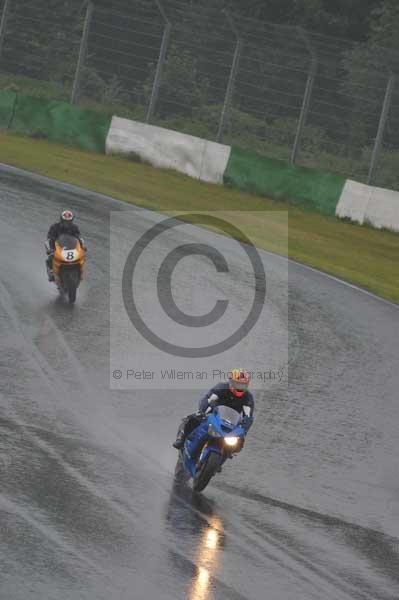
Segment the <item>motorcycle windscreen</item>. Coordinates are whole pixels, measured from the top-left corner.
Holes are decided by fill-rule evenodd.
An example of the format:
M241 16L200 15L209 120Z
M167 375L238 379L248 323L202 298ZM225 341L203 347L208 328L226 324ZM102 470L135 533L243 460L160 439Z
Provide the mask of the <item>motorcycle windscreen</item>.
M241 414L235 410L230 407L226 406L218 406L216 410L217 413L222 420L226 422L230 425L234 427L240 422L241 418Z
M78 242L77 238L71 235L67 234L62 234L56 240L59 245L65 250L74 250L77 246Z

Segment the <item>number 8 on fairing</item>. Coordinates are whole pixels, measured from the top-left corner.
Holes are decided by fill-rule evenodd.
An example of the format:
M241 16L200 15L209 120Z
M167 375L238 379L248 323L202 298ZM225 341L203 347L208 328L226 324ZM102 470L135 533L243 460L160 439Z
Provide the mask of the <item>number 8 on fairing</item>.
M68 261L72 261L76 260L75 250L64 250L62 253L64 260Z

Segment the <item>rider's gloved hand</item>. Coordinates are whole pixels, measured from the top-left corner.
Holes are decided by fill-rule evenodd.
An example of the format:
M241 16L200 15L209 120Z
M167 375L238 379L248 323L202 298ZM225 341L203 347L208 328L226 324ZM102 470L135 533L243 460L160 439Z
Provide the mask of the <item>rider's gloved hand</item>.
M247 431L248 431L252 424L253 420L251 417L243 415L241 422L242 427Z
M206 418L206 412L199 410L195 413L195 415L196 417L202 419Z

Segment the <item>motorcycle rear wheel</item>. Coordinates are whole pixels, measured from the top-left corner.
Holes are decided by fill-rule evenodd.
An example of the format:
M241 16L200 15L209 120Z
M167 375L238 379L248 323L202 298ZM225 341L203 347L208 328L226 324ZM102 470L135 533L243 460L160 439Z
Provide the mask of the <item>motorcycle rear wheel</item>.
M221 464L222 457L215 452L211 452L208 456L205 462L195 477L193 481L193 490L197 492L202 492L208 484L211 478L215 475L219 468Z

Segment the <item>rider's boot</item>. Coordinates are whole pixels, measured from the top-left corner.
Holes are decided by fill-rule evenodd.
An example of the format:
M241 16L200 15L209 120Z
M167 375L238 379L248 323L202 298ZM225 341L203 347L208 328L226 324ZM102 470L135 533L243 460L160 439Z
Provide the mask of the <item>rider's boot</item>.
M179 427L177 435L176 440L173 444L173 447L179 450L183 448L185 441L186 437L190 435L193 430L198 426L205 417L203 412L199 411L199 412L191 414L184 418L181 423Z
M183 448L185 440L185 438L184 429L180 428L179 429L175 442L173 443L173 447L179 450Z
M46 261L46 267L48 279L49 282L53 282L55 280L53 271L52 266L52 257L48 257L48 258Z
M189 417L186 417L182 422L179 427L176 438L175 442L173 443L173 447L179 450L183 448L186 436L185 433L186 426L189 419Z
M49 282L54 282L54 280L55 280L53 271L47 267L47 271L48 279Z
M173 442L173 447L178 450L180 450L183 448L185 439L184 435L178 435L174 443Z

